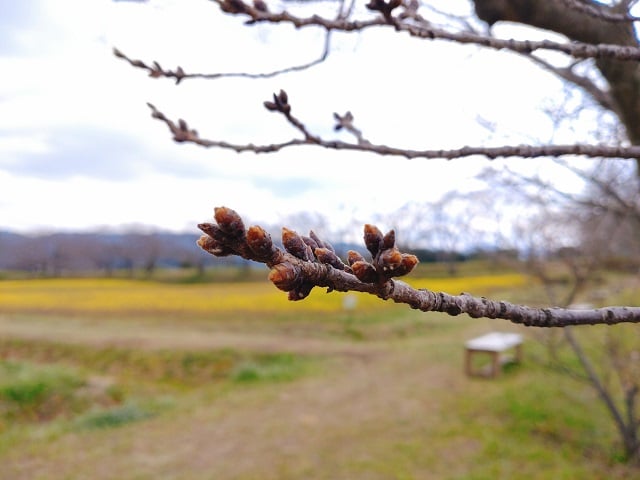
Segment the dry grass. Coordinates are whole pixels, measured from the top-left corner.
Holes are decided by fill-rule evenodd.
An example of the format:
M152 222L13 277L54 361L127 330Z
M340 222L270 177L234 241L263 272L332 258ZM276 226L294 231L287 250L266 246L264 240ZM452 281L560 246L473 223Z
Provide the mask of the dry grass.
M607 416L588 387L547 370L532 361L543 353L529 330L503 323L415 312L401 306L363 299L354 312L342 312L340 295L319 293L318 299L259 311L260 292L282 300L286 296L269 285L159 285L121 280L101 283L0 282L0 296L11 291L15 300L0 317L0 332L5 346L14 341L11 356L35 360L45 347L57 354L49 362L71 366L85 376L109 379L122 393L121 406L112 410L96 410L79 417L38 424L10 426L0 433L1 474L13 479L64 478L121 479L337 479L632 478L638 471L615 462L614 433ZM523 332L526 337L525 364L495 381L466 378L462 372L462 344L466 339L496 328ZM182 356L241 359L217 379L175 377L168 383L137 368L150 360L173 371L183 363ZM505 288L506 276L429 281L429 288L448 291ZM122 363L105 375L95 360L106 351ZM163 299L149 304L143 315L132 315L136 303L126 298ZM90 292L97 309L88 300L67 316L69 305ZM296 358L314 358L308 369L296 370ZM317 310L313 302L327 300L334 310ZM226 299L243 290L253 294L240 300ZM211 306L206 315L192 304ZM273 364L263 359L285 355ZM235 301L244 308L226 310ZM28 304L26 297L46 303ZM25 295L18 303L20 287ZM159 304L170 311L155 310Z

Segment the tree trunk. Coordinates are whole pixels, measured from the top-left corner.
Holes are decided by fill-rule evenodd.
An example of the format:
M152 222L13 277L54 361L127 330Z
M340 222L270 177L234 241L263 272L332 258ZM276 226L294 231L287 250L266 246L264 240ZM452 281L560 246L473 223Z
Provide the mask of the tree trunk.
M568 2L548 0L474 0L476 15L491 26L498 21L510 21L552 31L563 35L572 40L593 44L611 44L638 47L639 43L632 26L631 22L612 22L571 7ZM596 66L609 85L609 92L614 102L614 112L625 127L628 139L633 145L640 145L640 66L639 62L608 59L596 60ZM609 13L621 13L614 7L609 7L590 0L583 0L582 3ZM640 159L636 159L637 172L640 176Z

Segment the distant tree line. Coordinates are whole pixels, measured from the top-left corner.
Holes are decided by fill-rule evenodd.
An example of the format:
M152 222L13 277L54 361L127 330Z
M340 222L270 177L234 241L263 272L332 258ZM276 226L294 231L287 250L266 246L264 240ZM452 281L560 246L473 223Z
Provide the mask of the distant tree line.
M124 233L55 233L35 235L23 235L14 233L0 232L0 270L7 270L27 272L36 276L60 276L80 272L93 272L100 275L110 276L117 273L133 275L134 271L152 275L157 268L192 268L203 270L214 263L204 252L200 252L195 245L194 235L155 232L147 233L134 232Z

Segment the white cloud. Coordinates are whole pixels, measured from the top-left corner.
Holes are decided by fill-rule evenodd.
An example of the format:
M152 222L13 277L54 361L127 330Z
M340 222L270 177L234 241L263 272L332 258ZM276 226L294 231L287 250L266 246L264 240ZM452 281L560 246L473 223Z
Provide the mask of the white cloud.
M371 215L376 211L390 211L411 200L433 200L446 191L463 186L485 162L467 159L452 162L415 160L306 148L290 149L277 154L259 156L173 144L165 126L150 117L145 101L153 102L170 117L183 117L204 136L242 143L271 143L299 135L283 118L264 109L261 103L281 87L288 91L295 113L319 134L334 135L332 113L352 110L357 124L371 141L413 148L452 148L485 142L488 135L475 121L478 113L508 126L512 133L528 132L544 123L535 113L541 96L533 96L544 79L544 91L558 86L518 58L506 69L503 56L449 43L417 41L387 29L347 35L334 34L334 51L326 63L307 71L262 81L225 79L210 82L193 80L176 87L170 80L154 80L110 54L114 45L131 57L192 71L265 71L310 61L320 54L323 38L321 30L244 26L239 18L221 14L217 6L205 0L155 0L147 3L73 0L60 1L42 0L32 9L15 13L23 29L10 31L12 52L0 51L0 69L7 73L0 87L0 220L2 229L77 228L140 222L173 229L186 229L210 215L214 205L225 204L256 220L270 221L299 210L334 212L336 216Z

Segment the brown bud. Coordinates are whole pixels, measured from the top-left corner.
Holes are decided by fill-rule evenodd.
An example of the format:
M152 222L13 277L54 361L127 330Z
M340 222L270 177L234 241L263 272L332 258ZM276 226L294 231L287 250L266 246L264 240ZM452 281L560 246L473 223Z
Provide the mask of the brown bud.
M220 228L218 225L210 223L201 223L197 225L200 230L211 237L219 242L224 241L226 236L224 232Z
M246 11L246 7L244 3L240 0L225 0L220 4L220 8L225 12L230 13L243 13Z
M285 291L290 291L297 287L299 283L298 275L298 271L290 262L284 262L274 266L270 271L268 278L279 289Z
M197 244L198 246L207 252L215 256L221 257L230 255L235 253L233 250L226 246L219 243L213 238L207 235L203 235L198 239Z
M347 256L348 264L351 265L358 261L365 261L365 259L361 254L356 251L352 250L347 251Z
M266 4L263 0L254 0L253 3L256 10L263 12L268 12L268 8Z
M315 232L311 230L309 233L310 233L310 237L314 240L315 240L319 247L323 248L327 248L335 253L335 250L333 246L328 242L320 239Z
M323 247L320 245L312 238L302 235L301 237L305 244L309 246L313 252L316 249L317 248Z
M382 250L386 250L394 247L395 243L395 230L391 230L385 234L382 240L380 249Z
M178 120L178 125L181 131L185 132L188 131L188 126L185 120L181 119Z
M401 263L394 271L394 276L402 276L410 273L413 269L419 262L418 258L414 255L410 254L401 254L402 258Z
M340 270L344 270L345 264L341 260L335 253L330 250L326 248L315 248L314 253L318 260L319 261L324 264L328 264L335 268Z
M273 102L269 101L264 101L263 104L265 108L271 111L278 111L279 109L277 105Z
M288 299L291 301L298 301L303 299L307 297L310 293L314 286L314 285L309 283L305 283L301 285L288 292Z
M175 74L176 82L175 80L176 85L178 85L186 75L184 71L181 66L178 66L175 72ZM192 132L195 133L195 131Z
M227 207L216 207L214 210L214 216L217 223L221 230L227 234L236 238L242 238L245 234L245 229L244 224L240 216L233 210Z
M301 236L294 231L284 227L282 229L282 240L284 248L290 253L300 259L307 261L313 261L313 255L310 248L303 240Z
M288 103L288 97L287 93L283 90L281 89L278 95L278 100L280 104L284 105Z
M261 226L251 226L247 232L247 243L251 251L258 257L263 259L267 259L271 257L275 250L271 237Z
M365 283L375 283L378 279L378 275L373 265L365 261L357 261L351 265L354 275L361 281Z
M379 265L386 274L393 274L394 270L399 267L402 263L402 255L396 247L391 249L385 250L381 253L379 260Z
M364 238L365 246L373 256L376 256L380 248L381 243L383 238L382 232L375 226L367 223L364 227Z
M202 235L196 242L199 247L206 251L217 248L218 245L216 241L208 235Z

